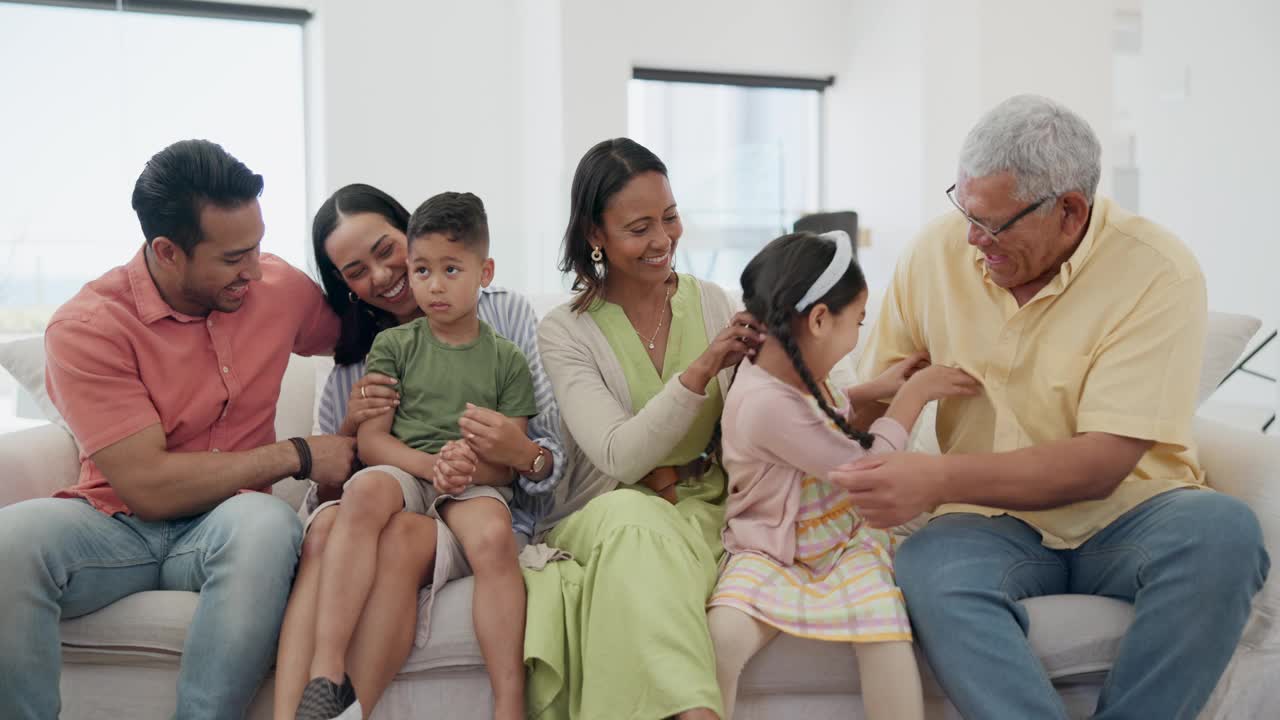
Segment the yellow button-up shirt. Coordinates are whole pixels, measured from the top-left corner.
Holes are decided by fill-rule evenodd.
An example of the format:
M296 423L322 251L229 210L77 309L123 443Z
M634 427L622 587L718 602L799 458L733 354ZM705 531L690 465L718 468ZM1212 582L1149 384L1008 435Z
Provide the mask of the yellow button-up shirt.
M860 363L859 376L869 378L916 350L928 350L933 363L958 366L983 382L980 397L943 400L939 405L936 422L939 447L946 453L1006 452L1066 439L1082 433L1099 432L1155 441L1130 475L1106 499L1076 503L1045 511L1017 511L963 504L940 505L936 514L963 512L1015 516L1039 530L1047 548L1076 548L1133 507L1168 489L1205 484L1190 437L1207 323L1206 288L1199 265L1189 250L1167 230L1098 197L1086 236L1052 281L1023 307L988 277L982 253L967 243L967 220L953 212L929 224L899 262Z

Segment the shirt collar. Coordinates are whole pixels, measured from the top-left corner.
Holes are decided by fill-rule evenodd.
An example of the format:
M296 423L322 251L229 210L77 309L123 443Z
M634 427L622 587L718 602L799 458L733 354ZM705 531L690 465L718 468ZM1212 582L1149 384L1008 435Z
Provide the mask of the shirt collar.
M178 312L163 299L148 269L146 259L146 245L125 265L139 319L145 324L149 325L168 316L183 322L202 322L204 318L195 317Z

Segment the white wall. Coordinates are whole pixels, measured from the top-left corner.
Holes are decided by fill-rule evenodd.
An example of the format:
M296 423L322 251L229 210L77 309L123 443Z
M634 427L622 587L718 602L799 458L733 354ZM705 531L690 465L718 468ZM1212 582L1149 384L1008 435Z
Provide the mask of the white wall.
M1269 216L1280 200L1280 30L1280 4L1269 0L1230 0L1210 4L1188 0L1165 0L1143 3L1141 60L1146 93L1138 105L1137 134L1142 212L1173 230L1194 250L1206 275L1210 308L1262 317L1265 331L1280 325L1280 233ZM1267 385L1243 379L1224 386L1224 394L1234 400L1278 404ZM1258 370L1280 375L1280 349L1273 348L1259 358Z
M561 34L563 52L562 105L563 121L562 158L559 176L545 175L548 183L561 189L559 231L567 220L568 192L574 168L585 151L601 140L627 134L627 86L635 66L673 69L816 77L838 75L843 69L849 43L845 29L850 6L843 0L803 0L786 4L772 0L648 0L644 2L564 0ZM679 201L681 177L671 177L673 189Z
M316 58L320 92L318 124L313 125L319 181L313 191L313 208L338 186L353 182L367 182L386 190L411 209L434 193L448 190L473 191L484 200L490 219L493 252L498 259L520 258L523 196L520 90L524 80L518 72L522 37L513 2L405 2L374 0L359 3L330 0L315 5L316 21L308 39L321 50ZM522 262L507 262L499 270L516 269Z
M1110 132L1113 5L1105 0L1073 4L1066 12L1058 4L1012 0L907 0L889 3L878 0L853 0L848 20L848 60L831 95L832 107L828 195L832 206L857 208L872 236L872 246L859 251L873 286L885 281L900 251L927 220L949 208L942 191L955 180L956 159L965 134L982 113L1011 95L1032 91L1059 100L1083 116L1105 142ZM1102 192L1108 191L1109 178L1103 177Z
M487 0L471 3L320 0L308 38L310 59L318 78L311 89L314 174L312 207L343 183L362 181L381 186L410 206L444 189L469 189L482 196L489 211L499 283L535 293L563 287L555 265L567 215L570 178L579 158L594 142L627 133L627 84L634 66L813 76L837 75L845 66L847 4L842 0L808 0L790 5L764 0L597 2L589 0Z
M313 206L339 184L360 180L382 185L409 206L442 189L472 189L482 196L490 210L500 282L535 293L563 287L555 265L568 207L568 190L575 163L593 143L627 133L627 83L635 66L838 78L827 94L827 207L858 209L874 243L861 253L873 282L886 276L901 248L929 217L945 208L942 191L953 179L955 157L965 132L982 111L1015 92L1034 91L1056 97L1081 112L1105 138L1110 115L1110 1L1098 0L1064 14L1052 4L999 0L808 0L785 4L767 0L651 0L642 4L617 0L492 0L463 4L374 0L358 3L323 0L309 42L320 81L313 134L321 181L313 189ZM680 177L671 178L679 198Z

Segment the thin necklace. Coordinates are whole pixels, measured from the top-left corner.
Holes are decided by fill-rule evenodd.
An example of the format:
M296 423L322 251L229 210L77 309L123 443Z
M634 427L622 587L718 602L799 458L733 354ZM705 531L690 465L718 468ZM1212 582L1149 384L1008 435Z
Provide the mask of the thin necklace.
M642 341L646 342L648 349L653 350L655 349L656 338L662 329L665 316L666 304L670 298L671 288L667 286L662 303L659 308L659 316L657 326L652 336L646 340L632 322L633 328Z

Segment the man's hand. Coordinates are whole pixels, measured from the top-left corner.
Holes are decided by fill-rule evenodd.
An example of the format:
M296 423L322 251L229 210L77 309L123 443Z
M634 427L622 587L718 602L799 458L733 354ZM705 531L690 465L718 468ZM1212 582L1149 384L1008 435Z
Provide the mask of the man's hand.
M870 456L834 469L829 476L831 482L848 491L859 513L872 527L885 529L904 524L922 513L931 511L944 502L946 476L942 457L919 453L894 453Z
M473 484L475 472L478 466L478 459L473 451L464 440L449 441L436 456L432 481L436 490L443 495L458 495Z
M355 447L355 438L335 435L319 435L305 438L312 454L312 469L310 479L322 486L340 488L353 473L356 456Z

